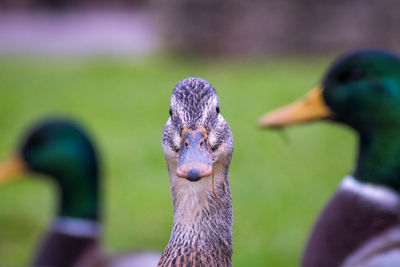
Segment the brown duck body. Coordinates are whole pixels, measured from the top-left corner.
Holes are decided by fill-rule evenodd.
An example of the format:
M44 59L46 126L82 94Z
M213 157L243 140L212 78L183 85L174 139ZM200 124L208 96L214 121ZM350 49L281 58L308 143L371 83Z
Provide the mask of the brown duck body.
M400 261L400 255L397 253L397 257L386 257L387 253L398 252L400 248L400 211L399 207L400 203L400 198L396 192L386 188L363 184L350 176L345 178L339 188L320 215L311 233L304 252L302 266L306 267L327 266L397 266Z
M104 252L101 246L101 241L98 235L86 235L81 233L80 235L66 232L62 232L55 230L51 230L45 236L32 264L33 267L40 267L44 266L55 267L105 267L109 266L116 267L152 267L156 266L160 257L160 254L156 252L149 252L113 255Z
M55 232L52 231L48 233L38 251L33 262L32 266L47 266L66 267L85 266L96 266L89 262L100 260L101 257L98 238L94 237L80 236L75 236L63 233Z

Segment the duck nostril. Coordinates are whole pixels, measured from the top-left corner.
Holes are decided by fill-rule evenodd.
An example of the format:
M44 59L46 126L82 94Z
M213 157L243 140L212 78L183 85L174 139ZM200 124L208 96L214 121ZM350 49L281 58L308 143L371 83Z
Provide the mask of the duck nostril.
M185 142L184 144L187 149L188 146L188 142Z
M202 140L200 143L200 147L204 145L204 142Z

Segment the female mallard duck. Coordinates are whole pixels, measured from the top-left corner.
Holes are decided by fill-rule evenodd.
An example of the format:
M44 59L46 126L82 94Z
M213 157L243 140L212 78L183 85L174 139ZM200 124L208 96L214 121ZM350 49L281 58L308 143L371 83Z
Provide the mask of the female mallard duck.
M0 183L18 177L23 172L32 172L44 175L52 179L60 189L60 201L56 218L45 236L33 262L32 266L66 267L77 266L87 267L92 266L156 266L160 256L156 253L148 253L116 256L110 257L102 252L100 246L101 230L99 192L100 176L97 155L93 143L80 127L69 121L52 119L39 124L30 132L15 156L0 168Z
M233 138L228 124L220 113L218 96L211 84L204 80L197 78L188 78L179 82L173 91L171 101L170 116L165 126L162 137L162 145L168 168L173 204L173 225L170 239L157 266L232 266L231 260L232 254L232 226L233 220L231 199L228 178L228 172L233 150Z
M324 118L346 124L355 130L359 137L359 149L357 162L353 174L344 178L338 189L319 217L309 237L303 257L303 266L400 266L400 138L400 58L392 53L376 50L362 50L347 55L339 59L330 69L323 80L322 85L313 90L306 98L294 104L271 113L262 118L260 122L262 126L277 127Z

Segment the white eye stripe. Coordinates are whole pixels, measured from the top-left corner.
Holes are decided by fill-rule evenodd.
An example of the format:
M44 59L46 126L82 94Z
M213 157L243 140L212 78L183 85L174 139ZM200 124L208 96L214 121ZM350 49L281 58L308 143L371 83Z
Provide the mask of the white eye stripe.
M181 140L179 139L181 139L179 135L178 134L174 134L173 141L174 139L174 144L177 145L175 146L179 148L180 142Z
M209 135L209 141L212 146L217 142L217 136L212 132L210 132Z

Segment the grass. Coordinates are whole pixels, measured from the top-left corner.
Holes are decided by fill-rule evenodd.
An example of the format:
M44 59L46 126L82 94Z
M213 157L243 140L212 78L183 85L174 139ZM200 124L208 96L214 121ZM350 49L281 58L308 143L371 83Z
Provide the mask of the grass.
M105 220L104 225L104 246L111 252L150 249L162 251L169 238L172 222L172 207L167 170L160 143L162 129L168 117L169 99L173 88L180 79L191 76L198 76L206 79L214 85L221 99L221 112L230 124L234 136L235 148L230 170L230 182L234 208L234 266L295 266L299 264L301 253L309 231L317 215L342 178L351 170L355 147L353 133L334 124L320 123L290 128L286 132L288 144L277 131L262 131L255 126L259 116L267 111L297 99L318 82L330 60L326 58L298 59L294 58L245 61L222 61L162 59L142 61L119 59L42 60L6 58L0 62L0 160L13 153L24 130L38 119L53 115L72 116L85 125L95 138L100 148L104 170L103 199ZM33 175L27 175L25 179L0 188L0 266L27 266L43 233L50 222L57 203L57 188L46 180Z

